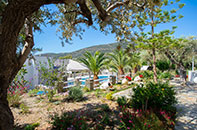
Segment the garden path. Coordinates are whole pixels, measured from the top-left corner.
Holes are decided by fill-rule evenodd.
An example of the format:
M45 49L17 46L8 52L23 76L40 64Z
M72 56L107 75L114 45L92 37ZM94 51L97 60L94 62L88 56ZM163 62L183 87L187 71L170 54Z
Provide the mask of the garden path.
M175 129L176 130L197 130L197 85L192 85L184 86L182 85L178 82L174 82L176 85L177 95L178 103L176 107L177 107L178 115L176 124Z

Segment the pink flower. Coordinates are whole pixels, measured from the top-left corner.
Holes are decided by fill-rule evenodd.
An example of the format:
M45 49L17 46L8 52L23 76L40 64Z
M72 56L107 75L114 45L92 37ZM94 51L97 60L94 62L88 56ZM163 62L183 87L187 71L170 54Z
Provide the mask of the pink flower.
M143 124L146 125L146 122Z
M150 128L150 125L148 125L148 128Z
M129 119L129 123L132 123L131 119L130 121Z
M127 127L127 129L130 129L130 127Z

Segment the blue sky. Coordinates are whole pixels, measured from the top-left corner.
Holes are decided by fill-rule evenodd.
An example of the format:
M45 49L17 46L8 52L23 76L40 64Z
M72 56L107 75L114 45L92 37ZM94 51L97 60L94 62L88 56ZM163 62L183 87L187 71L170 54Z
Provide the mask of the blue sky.
M82 40L76 37L73 37L73 41L71 42L74 44L67 44L63 47L62 48L61 41L56 34L56 30L57 26L52 26L52 28L49 24L47 27L42 27L43 32L41 33L36 32L34 37L35 41L35 47L39 47L42 48L42 52L38 52L41 53L51 53L70 52L75 51L84 48L95 45L112 43L116 42L116 39L114 34L110 34L106 35L103 33L97 30L97 31L91 28L90 29L86 29L86 31L83 35L83 39ZM185 17L173 23L164 24L160 25L156 28L156 32L161 31L159 30L169 29L173 26L178 26L174 35L177 37L188 36L197 36L197 0L182 0L181 2L186 4L185 7L178 11L178 13L183 15Z

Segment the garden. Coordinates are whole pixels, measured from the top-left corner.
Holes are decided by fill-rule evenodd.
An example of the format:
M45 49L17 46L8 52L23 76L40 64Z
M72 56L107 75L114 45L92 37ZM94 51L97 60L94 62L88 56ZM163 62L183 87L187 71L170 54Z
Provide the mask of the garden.
M92 130L162 130L197 129L196 111L197 79L196 65L197 43L196 36L180 37L176 35L178 27L173 24L184 16L178 13L186 5L178 0L117 0L19 0L1 0L0 3L0 102L0 130ZM56 27L57 34L63 46L67 43L71 45L73 38L81 38L87 29L99 30L105 34L113 34L117 42L116 46L110 50L106 51L107 45L97 51L98 45L93 49L87 48L83 50L79 50L80 54L70 53L60 53L59 55L54 53L43 54L43 57L34 54L43 50L34 44L43 41L50 47L50 35L47 40L34 40L34 33L41 32L43 27L48 27L49 24ZM75 68L69 71L67 62L72 60L73 65L70 65ZM38 74L27 80L27 74L34 74ZM60 66L55 65L55 61L62 62ZM45 59L44 63L38 60ZM75 66L81 65L80 69ZM94 36L89 34L88 38ZM30 72L27 68L31 68Z
M171 67L168 62L163 63L157 62L157 70L158 81L156 84L153 80L154 74L151 70L139 70L131 76L127 68L130 65L123 63L123 69L120 71L125 73L125 75L113 84L112 83L103 89L98 87L92 90L87 86L73 86L61 92L58 91L59 86L56 86L56 82L62 79L62 67L60 70L54 69L54 65L52 61L48 59L49 65L48 69L45 65L41 64L38 70L41 75L41 83L42 83L49 87L38 86L32 89L27 86L29 81L25 81L24 77L27 72L24 68L20 70L18 74L15 78L13 86L10 86L8 90L8 100L11 108L14 114L16 124L16 128L29 130L30 129L57 129L81 130L96 129L100 130L105 129L118 129L122 130L133 129L145 130L150 129L155 130L160 129L169 130L174 129L176 121L177 111L175 106L177 102L176 96L176 92L173 85L169 85L171 80L178 77L175 68ZM112 53L104 55L100 56L101 53L97 52L93 55L89 55L89 59L95 59L97 60L89 60L84 58L91 66L92 71L94 75L97 74L100 69L109 67L114 65L116 61L110 58L113 54L122 53L124 50L117 47L117 50ZM116 63L117 66L112 67L120 73L118 69L122 63ZM119 55L119 58L126 58L123 61L129 60L129 57L125 57L126 53L123 55ZM94 61L99 61L95 67ZM122 92L127 92L126 95L121 95ZM20 84L16 84L19 78ZM105 64L105 62L109 62L110 59L110 64ZM103 84L109 83L106 80ZM136 59L135 54L132 58ZM99 83L101 87L103 83ZM101 58L102 60L96 59L97 58ZM96 68L98 65L101 68ZM103 64L102 66L98 64Z

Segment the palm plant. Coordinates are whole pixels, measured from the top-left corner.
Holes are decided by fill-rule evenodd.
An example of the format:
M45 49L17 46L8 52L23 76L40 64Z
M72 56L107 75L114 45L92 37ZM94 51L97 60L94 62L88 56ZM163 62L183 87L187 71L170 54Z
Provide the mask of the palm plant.
M104 53L100 53L99 51L95 52L93 56L90 52L87 51L87 52L83 54L84 56L84 57L77 59L83 63L88 67L91 72L92 70L93 76L94 74L94 79L98 79L98 75L101 69L104 68L105 63L107 56L106 58Z
M110 62L109 67L115 71L117 71L119 75L124 75L125 73L125 68L129 66L129 58L127 52L125 51L121 48L117 48L117 49L113 51L114 52L108 54L110 58Z

